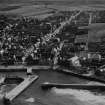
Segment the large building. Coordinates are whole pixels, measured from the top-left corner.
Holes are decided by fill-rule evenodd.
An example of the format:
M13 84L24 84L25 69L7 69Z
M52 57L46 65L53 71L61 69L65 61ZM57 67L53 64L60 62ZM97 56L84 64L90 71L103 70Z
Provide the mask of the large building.
M95 24L91 24L87 26L79 27L79 29L88 29L88 33L87 42L86 41L88 49L91 51L96 51L96 52L100 50L100 45L101 45L103 40L105 36L105 23L93 23Z
M92 43L101 42L101 40L105 35L105 23L93 23L95 24L91 24L87 26L79 27L83 29L88 29L88 43Z

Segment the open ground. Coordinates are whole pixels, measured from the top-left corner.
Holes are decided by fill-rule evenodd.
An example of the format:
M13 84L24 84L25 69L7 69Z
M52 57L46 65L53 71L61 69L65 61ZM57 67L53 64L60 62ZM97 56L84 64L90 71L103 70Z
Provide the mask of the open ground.
M98 1L90 0L65 0L67 1L63 0L59 0L55 1L51 0L45 1L46 0L41 1L27 0L28 1L24 0L19 1L15 0L14 1L12 0L7 1L5 0L0 0L1 4L0 2L0 13L7 14L13 14L21 16L26 16L31 17L35 16L39 18L45 18L51 15L53 15L54 12L61 11L66 11L81 10L85 11L90 10L94 11L95 10L105 10L105 0L96 0Z

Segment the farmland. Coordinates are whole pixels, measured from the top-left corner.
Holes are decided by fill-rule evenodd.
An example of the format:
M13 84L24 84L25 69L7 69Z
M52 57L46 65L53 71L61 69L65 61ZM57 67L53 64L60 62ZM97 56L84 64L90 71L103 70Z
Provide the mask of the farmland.
M47 14L47 16L53 15L54 12L61 11L65 11L80 10L85 10L83 11L90 10L94 11L97 10L104 10L105 8L105 4L104 6L105 1L103 0L95 1L97 0L93 1L91 0L86 1L82 0L65 0L67 1L63 0L59 0L55 1L51 0L45 1L46 0L41 1L27 0L28 1L24 0L19 1L15 0L1 0L0 7L0 13L3 14L13 14L21 16L26 16L30 17L31 15L31 17L36 16L40 18L45 18Z

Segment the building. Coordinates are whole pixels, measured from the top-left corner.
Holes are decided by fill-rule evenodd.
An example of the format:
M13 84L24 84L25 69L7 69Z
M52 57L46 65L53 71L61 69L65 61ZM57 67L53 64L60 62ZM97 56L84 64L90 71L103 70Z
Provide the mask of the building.
M100 44L102 40L105 36L105 23L92 23L94 24L90 24L87 26L79 27L79 29L88 29L88 33L87 42L87 46L89 51L99 51Z

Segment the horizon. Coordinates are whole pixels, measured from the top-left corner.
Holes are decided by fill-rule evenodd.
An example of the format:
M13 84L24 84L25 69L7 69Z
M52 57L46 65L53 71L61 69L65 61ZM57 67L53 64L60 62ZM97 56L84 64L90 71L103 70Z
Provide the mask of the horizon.
M100 3L105 3L105 0L0 0L0 3L9 3L10 1L10 3L14 2L12 3L17 2L15 3L19 2L18 3L24 2L28 3L29 2L54 2L52 1L56 2L54 1L59 2L66 2L64 1L68 2L72 2L70 3L74 2L78 2L79 4L79 2L86 3L97 3L95 4Z

